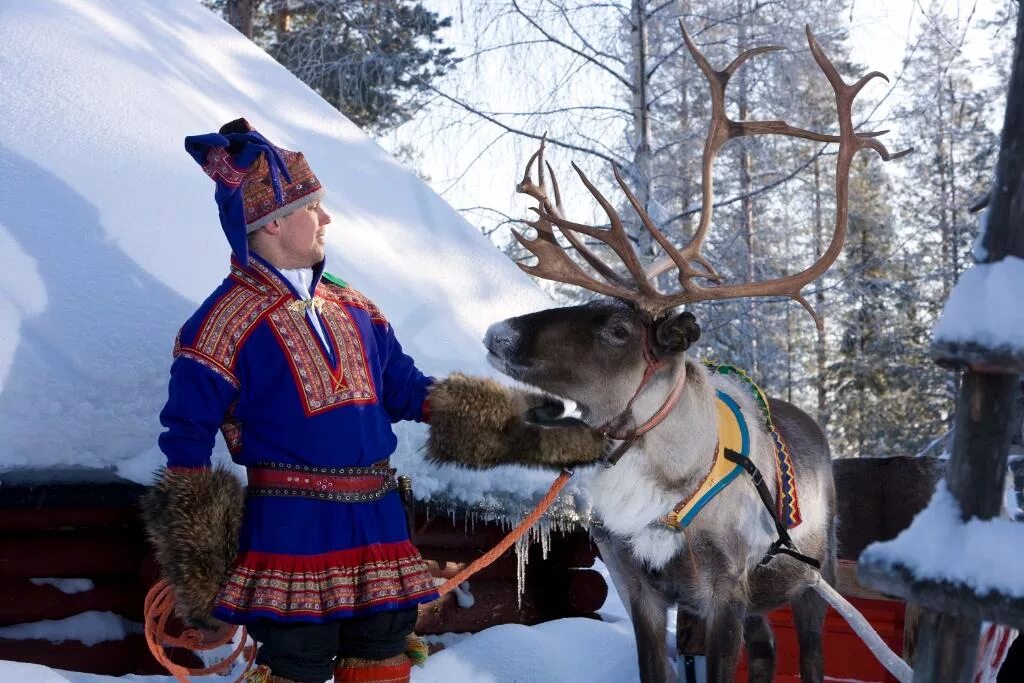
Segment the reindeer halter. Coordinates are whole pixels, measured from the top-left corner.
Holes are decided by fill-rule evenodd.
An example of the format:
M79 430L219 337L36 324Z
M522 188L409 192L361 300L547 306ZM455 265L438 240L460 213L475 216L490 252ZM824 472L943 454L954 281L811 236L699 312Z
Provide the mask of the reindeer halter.
M609 467L614 466L618 461L635 443L640 437L657 426L671 413L683 391L687 375L685 360L680 360L674 376L672 388L659 409L643 424L633 429L627 429L626 425L630 419L633 405L657 372L665 366L665 362L656 358L650 344L651 329L648 325L645 331L643 350L646 366L640 384L622 412L601 426L598 431L606 437L623 442L605 458L605 465Z

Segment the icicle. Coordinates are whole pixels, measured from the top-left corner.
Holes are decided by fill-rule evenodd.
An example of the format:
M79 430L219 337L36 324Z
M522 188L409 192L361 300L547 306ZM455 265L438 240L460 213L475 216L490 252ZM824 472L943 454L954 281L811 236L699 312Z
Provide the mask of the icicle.
M516 541L515 545L515 549L517 564L517 605L520 610L522 607L522 600L525 590L526 568L528 561L528 553L530 543L528 539L529 534L525 534Z
M542 559L547 560L551 545L551 524L546 521L542 521L538 526L539 526L538 532L540 536Z

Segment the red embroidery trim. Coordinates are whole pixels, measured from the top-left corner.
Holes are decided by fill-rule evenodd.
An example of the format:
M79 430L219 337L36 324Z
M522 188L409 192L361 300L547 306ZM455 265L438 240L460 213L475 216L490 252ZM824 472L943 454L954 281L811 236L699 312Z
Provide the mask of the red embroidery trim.
M337 612L359 611L383 604L420 602L436 594L435 581L418 552L408 540L308 556L297 556L249 551L241 554L218 598L218 606L236 612L264 611L283 616L322 616Z

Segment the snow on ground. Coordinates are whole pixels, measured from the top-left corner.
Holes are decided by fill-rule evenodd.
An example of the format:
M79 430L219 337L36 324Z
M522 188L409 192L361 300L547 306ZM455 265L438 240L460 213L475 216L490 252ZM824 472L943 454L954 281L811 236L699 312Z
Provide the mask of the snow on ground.
M950 582L964 585L981 595L995 590L1011 596L1024 597L1024 572L1006 570L1024 566L1024 525L1008 519L979 520L974 517L966 522L961 521L960 508L942 480L927 508L917 515L910 526L892 541L869 544L861 556L860 562L887 566L902 565L911 571L916 578Z
M629 683L640 680L635 657L635 638L624 608L603 564L598 561L595 568L604 575L609 585L609 595L600 613L605 621L577 618L557 620L531 627L513 624L496 626L476 634L448 634L428 639L445 643L445 649L429 658L425 666L414 668L412 678L415 683L450 683L454 681L472 681L476 683L564 683L585 680L589 683ZM171 676L133 676L115 677L59 671L40 666L0 661L0 681L31 681L35 683L100 683L112 681L137 681L141 683L174 683ZM670 611L667 639L674 644L675 618ZM218 676L210 676L195 680L209 682L231 680ZM49 636L73 637L72 632L63 634L51 628Z
M1010 256L995 263L979 264L962 274L954 288L934 331L935 343L973 343L989 349L1005 349L1016 353L1024 352L1024 308L1019 299L1024 289L1024 259Z
M0 119L0 384L0 476L28 468L45 470L34 477L54 479L58 468L80 468L64 476L82 477L101 469L144 484L164 459L155 446L173 342L178 327L227 273L229 251L217 218L213 184L183 150L183 137L215 130L224 122L243 115L279 146L304 151L328 191L325 203L334 220L328 231L328 269L376 300L423 371L440 376L454 370L490 375L480 340L490 322L551 305L548 297L412 172L404 168L314 92L197 1L165 0L5 0L0 17L0 89L4 94L4 114ZM503 496L524 499L540 494L551 481L545 473L505 468L486 474L425 466L418 454L425 432L421 425L401 425L396 466L414 476L416 495L494 504ZM513 188L519 168L493 169L494 182ZM218 439L218 459L227 456Z

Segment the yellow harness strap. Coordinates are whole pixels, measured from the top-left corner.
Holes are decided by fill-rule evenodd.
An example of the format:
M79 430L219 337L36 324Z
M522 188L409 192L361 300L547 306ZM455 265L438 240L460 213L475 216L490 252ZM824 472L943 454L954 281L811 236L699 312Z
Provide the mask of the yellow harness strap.
M695 492L657 520L662 524L678 531L682 531L709 501L737 477L744 468L724 458L726 448L745 457L749 457L749 436L745 420L739 407L734 400L722 391L718 391L716 398L718 442L716 446L714 459L711 469Z

